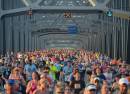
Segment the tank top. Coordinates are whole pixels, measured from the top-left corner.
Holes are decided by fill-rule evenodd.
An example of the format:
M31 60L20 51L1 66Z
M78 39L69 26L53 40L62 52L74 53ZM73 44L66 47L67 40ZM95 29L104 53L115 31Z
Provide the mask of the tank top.
M33 93L37 88L37 84L35 83L33 82L35 81L31 81L31 89L29 93L29 94L33 94Z

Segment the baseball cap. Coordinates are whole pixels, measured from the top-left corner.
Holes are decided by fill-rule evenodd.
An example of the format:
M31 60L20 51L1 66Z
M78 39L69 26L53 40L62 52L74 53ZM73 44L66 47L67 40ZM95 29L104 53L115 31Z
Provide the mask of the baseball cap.
M96 85L92 84L88 84L90 85L87 85L85 89L88 90L96 90Z
M96 80L100 81L100 78L99 77L95 77L94 80L95 81Z
M128 85L129 84L128 79L124 78L120 78L122 79L119 79L119 85L125 84Z
M63 88L64 88L64 83L60 81L58 81L56 85L57 86Z

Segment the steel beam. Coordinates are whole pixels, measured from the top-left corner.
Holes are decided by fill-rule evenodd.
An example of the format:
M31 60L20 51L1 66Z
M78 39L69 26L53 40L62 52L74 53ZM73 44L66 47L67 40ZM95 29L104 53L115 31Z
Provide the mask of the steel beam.
M30 8L35 12L50 13L62 13L67 12L82 13L97 13L103 11L104 7L100 6L93 7L87 6L89 7L85 6L68 6L70 7L62 6L41 6L43 7L37 6L32 6L30 7L19 8L15 9L7 10L2 11L1 16L10 15L15 15L16 13L19 14L17 13L21 14L19 13L24 13L30 10Z
M40 4L43 0L37 0L34 4L35 6L36 4L36 6Z
M0 10L2 10L2 5L1 7L2 3L1 5L2 1L3 0L0 0Z
M43 36L39 34L38 36L44 38L42 39L50 40L59 39L63 40L66 39L71 40L69 39L74 40L72 39L76 40L74 39L79 40L81 40L79 41L84 40L85 37L86 39L86 36L84 36L77 34L76 35L74 34L70 35L72 34L67 35L63 34L55 34L55 37L54 34L44 35ZM64 36L64 37L63 38L63 36Z
M63 13L67 11L71 12L80 13L99 13L103 11L103 12L107 12L108 10L108 9L106 6L105 8L102 6L98 7L100 6L92 7L78 6L79 7L75 6L77 7L72 6L68 7L64 6L47 6L41 7L39 6L35 7L37 6L33 6L31 7L34 12L47 13ZM26 7L22 8L7 10L3 10L5 11L1 10L0 11L0 17L4 16L8 15L6 16L11 15L16 15L16 13L19 14L24 13L30 10L30 7ZM129 17L130 16L130 12L124 11L113 9L111 9L113 13L119 14L126 15Z
M32 30L34 31L38 31L39 30L48 28L48 25L44 25L42 24L45 23L47 24L49 22L44 22L43 20L43 23L42 23L39 23L32 26ZM103 20L98 20L100 19L94 21L96 21L102 23L100 22L106 23L110 25L113 25L118 27L119 26L121 25L119 23L115 23L108 21L110 22ZM84 31L88 29L89 26L87 25L83 22L76 21L76 23L83 24L79 27L83 29L80 29L83 31L84 29ZM60 29L65 28L67 29L68 24L64 24L64 28L62 24L60 25L54 24L49 28L62 28ZM94 20L87 19L86 23L88 21L92 21ZM95 25L98 25L96 22ZM56 22L57 24L57 21L53 21ZM59 17L59 19L60 19L60 18ZM53 22L52 21L52 23L53 23ZM92 22L92 24L93 24L93 23ZM91 25L91 24L90 23L90 25Z
M37 4L42 0L40 0L38 1L29 7L20 8L8 10L1 10L1 7L0 10L0 17L8 15L17 15L23 13L24 13L30 10L30 8L32 9L35 14L35 12L48 13L63 13L67 11L69 12L82 13L98 13L104 11L104 12L108 11L108 7L107 9L106 4L107 4L111 1L110 0L106 0L103 4L98 3L95 7L87 6L67 6L69 7L63 6L42 6L42 7ZM127 15L128 17L130 16L130 12L125 12L120 10L112 9L110 9L114 12L112 13ZM35 4L37 5L34 5Z
M103 4L105 6L112 0L105 0Z

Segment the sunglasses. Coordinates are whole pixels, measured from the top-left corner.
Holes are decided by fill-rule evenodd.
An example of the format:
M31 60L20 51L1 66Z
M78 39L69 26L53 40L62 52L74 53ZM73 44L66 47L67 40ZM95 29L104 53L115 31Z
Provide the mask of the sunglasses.
M45 74L46 72L46 74L50 72L46 71L44 71Z
M127 84L124 83L121 85L127 87Z
M64 92L57 92L57 94L64 94Z
M95 83L99 83L99 80L95 80Z
M14 71L18 71L20 70L16 70Z
M92 90L89 90L90 92L95 91L93 92L97 91L94 89L90 89Z
M66 91L70 91L70 89L65 89Z

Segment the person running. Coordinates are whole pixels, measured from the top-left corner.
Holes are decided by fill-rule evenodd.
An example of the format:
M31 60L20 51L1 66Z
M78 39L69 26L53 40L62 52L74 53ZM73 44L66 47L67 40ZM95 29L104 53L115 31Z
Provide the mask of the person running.
M24 71L26 75L27 81L33 80L32 79L32 73L37 71L37 68L35 64L33 64L31 59L28 61L27 62L24 67Z
M32 93L35 94L49 94L48 83L46 80L42 79L40 79L37 89Z
M33 92L37 89L38 83L39 78L40 80L39 75L37 72L33 72L32 75L32 80L28 82L26 90L26 94L33 94Z
M84 92L84 94L97 94L96 90L96 86L94 84L90 84L86 86Z
M10 73L9 79L14 80L15 80L17 84L16 88L17 86L17 90L22 92L26 85L26 83L22 75L21 75L18 67L17 67L15 68L14 68L11 74Z

